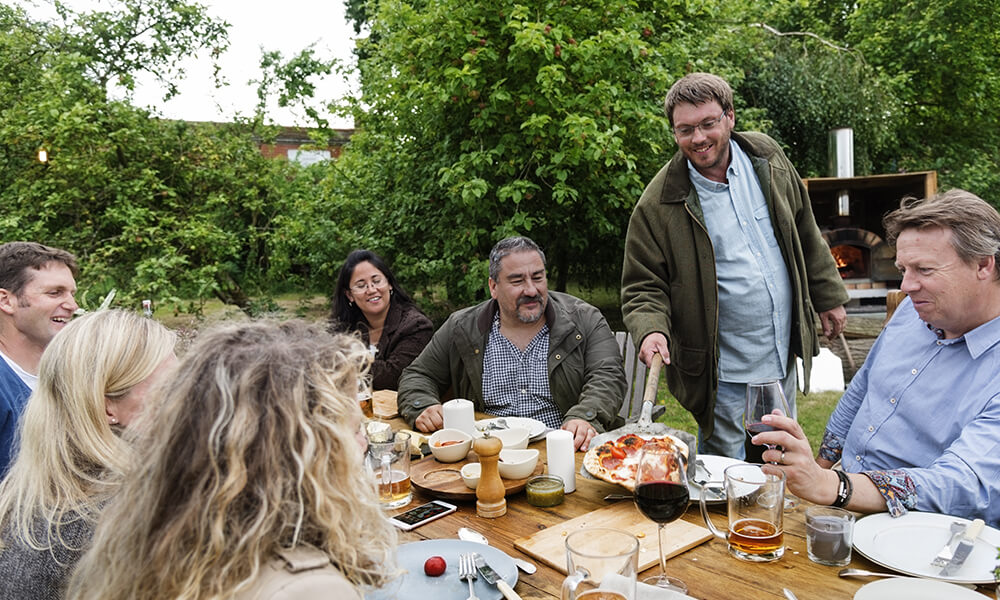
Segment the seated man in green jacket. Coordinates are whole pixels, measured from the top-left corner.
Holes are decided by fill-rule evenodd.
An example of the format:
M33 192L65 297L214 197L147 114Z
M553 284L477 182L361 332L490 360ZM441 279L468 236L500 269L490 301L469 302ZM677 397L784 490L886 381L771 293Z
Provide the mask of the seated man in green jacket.
M500 416L530 417L573 433L576 448L585 449L596 434L623 424L618 414L627 387L620 351L609 325L596 308L570 295L548 291L544 253L533 241L523 236L501 240L491 251L489 284L492 300L453 313L400 378L398 398L399 413L419 431L430 432L443 427L441 397L446 394L473 400L476 410Z

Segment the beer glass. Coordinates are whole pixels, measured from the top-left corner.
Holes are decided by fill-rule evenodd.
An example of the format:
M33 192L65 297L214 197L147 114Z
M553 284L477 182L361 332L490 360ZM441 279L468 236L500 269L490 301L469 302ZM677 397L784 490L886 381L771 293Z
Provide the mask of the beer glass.
M562 585L561 600L635 600L639 542L631 533L615 529L594 527L579 530L568 535L565 542L567 554L567 576Z
M784 483L786 478L783 473L776 475L766 474L757 464L737 464L724 469L724 485L727 502L728 527L725 533L718 530L709 517L705 493L701 494L700 508L706 524L716 537L726 540L730 554L742 560L757 562L767 562L779 559L784 554L783 535ZM718 487L717 482L702 487Z
M382 506L388 509L399 508L410 503L412 496L410 477L410 434L405 432L396 432L390 440L383 442L373 442L369 440L367 455L368 466L373 474Z

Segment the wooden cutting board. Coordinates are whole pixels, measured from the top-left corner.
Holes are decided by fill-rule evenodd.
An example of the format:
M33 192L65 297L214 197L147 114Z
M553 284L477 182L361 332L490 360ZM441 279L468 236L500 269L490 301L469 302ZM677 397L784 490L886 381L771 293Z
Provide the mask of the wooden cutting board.
M397 392L393 390L378 390L373 392L372 397L372 411L376 418L389 419L398 416L397 399Z
M440 463L432 455L411 463L411 482L414 487L423 492L438 498L457 500L476 501L476 490L468 488L461 477L460 470L466 464L472 462L478 462L478 457L474 452L470 452L467 458L455 463ZM505 489L505 495L509 495L523 491L530 477L522 479L502 479ZM544 471L545 463L540 459L531 475L538 475Z
M640 513L632 501L619 501L613 505L600 509L543 530L514 542L516 548L565 574L567 571L565 541L567 534L589 527L608 527L629 532L636 536L640 542L639 565L641 571L658 564L657 524ZM664 551L667 558L677 555L712 538L712 533L706 528L679 519L664 526Z

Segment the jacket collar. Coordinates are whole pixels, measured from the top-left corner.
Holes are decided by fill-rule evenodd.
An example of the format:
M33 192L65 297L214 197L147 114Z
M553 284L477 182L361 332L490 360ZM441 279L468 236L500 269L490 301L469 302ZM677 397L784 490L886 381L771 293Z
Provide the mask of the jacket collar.
M678 150L667 165L667 171L660 199L660 203L684 203L692 193L690 178L688 172L688 162L682 151ZM767 149L756 143L753 138L742 133L732 132L730 139L749 155L756 168L758 161L758 157L765 157L770 154Z

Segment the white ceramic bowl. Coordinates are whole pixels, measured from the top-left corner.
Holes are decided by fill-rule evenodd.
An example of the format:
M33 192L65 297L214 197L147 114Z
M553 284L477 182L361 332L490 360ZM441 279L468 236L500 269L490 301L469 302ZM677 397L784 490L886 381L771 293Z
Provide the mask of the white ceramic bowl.
M468 463L461 468L461 476L466 486L471 489L476 489L480 480L481 472L481 464L477 462L478 463Z
M504 449L525 449L528 445L530 434L530 429L522 427L513 427L508 429L491 430L490 435L499 439L502 441Z
M502 449L499 456L500 460L498 464L500 476L505 479L523 479L529 477L534 470L537 464L540 452L536 449Z
M433 433L428 440L429 447L433 455L439 462L448 463L453 463L465 459L471 447L472 437L463 431L456 429L442 429ZM446 442L458 442L447 445L439 445Z

